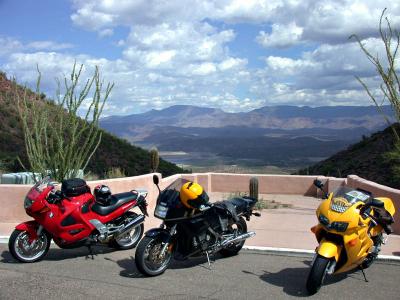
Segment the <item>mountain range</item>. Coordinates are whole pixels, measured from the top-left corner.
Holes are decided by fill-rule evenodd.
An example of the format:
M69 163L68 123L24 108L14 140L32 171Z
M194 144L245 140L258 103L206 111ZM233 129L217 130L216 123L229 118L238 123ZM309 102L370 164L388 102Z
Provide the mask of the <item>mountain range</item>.
M283 167L303 167L327 157L345 148L352 143L381 129L388 125L375 106L327 106L323 107L267 106L247 112L229 113L220 109L185 105L176 105L160 110L153 110L140 114L134 114L126 116L111 116L100 120L100 126L118 136L145 147L156 146L163 152L182 152L186 155L168 157L175 162L185 164L232 164L273 165ZM390 106L382 106L382 112L394 121L392 110Z
M225 112L220 109L201 107L186 105L175 105L162 110L153 110L140 114L135 114L124 116L112 116L101 119L101 126L107 129L111 129L119 135L123 132L129 135L136 132L137 127L151 128L155 126L170 126L184 128L213 128L236 127L293 130L317 128L338 130L359 128L373 131L385 125L384 121L378 112L375 106L334 106L314 107L302 106L304 107L290 106L267 106L247 112L231 113ZM382 109L386 115L392 116L393 114L390 106L383 106Z

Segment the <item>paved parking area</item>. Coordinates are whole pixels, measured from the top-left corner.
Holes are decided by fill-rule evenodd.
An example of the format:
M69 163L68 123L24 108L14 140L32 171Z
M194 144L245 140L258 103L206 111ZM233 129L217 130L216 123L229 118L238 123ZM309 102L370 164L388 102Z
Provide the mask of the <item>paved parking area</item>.
M105 247L95 247L97 254L94 259L86 258L87 248L64 250L53 247L43 261L32 264L24 264L14 261L7 249L7 245L0 244L0 299L134 299L287 299L307 296L305 289L305 283L311 260L311 256L287 256L269 255L243 250L238 256L222 259L217 259L210 271L205 260L200 258L176 263L161 276L150 278L144 277L137 271L133 258L135 250L115 251ZM400 264L395 262L385 262L379 261L366 271L369 282L365 283L362 274L358 271L345 275L328 278L327 283L313 299L399 299L400 291Z

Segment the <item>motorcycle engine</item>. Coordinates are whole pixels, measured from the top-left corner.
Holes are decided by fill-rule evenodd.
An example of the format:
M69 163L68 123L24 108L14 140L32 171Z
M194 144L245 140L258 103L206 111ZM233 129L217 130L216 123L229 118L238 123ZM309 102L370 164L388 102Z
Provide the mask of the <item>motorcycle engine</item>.
M203 232L202 234L195 236L193 236L192 245L195 248L199 248L203 250L203 251L206 250L216 243L216 238L212 233L208 232Z

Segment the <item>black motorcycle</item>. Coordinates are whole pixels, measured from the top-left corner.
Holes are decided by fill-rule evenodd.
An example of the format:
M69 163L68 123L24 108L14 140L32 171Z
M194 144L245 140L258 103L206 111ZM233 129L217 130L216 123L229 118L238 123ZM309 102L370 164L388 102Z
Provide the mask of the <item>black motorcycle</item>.
M146 232L144 237L137 246L135 256L136 267L145 275L154 276L161 274L168 268L172 259L181 260L191 257L206 255L210 265L210 256L218 252L224 257L235 255L241 250L246 239L255 235L255 232L247 232L247 225L245 219L249 222L251 215L261 216L259 213L253 213L253 209L257 200L249 197L239 197L224 201L203 205L198 209L190 209L184 206L180 200L180 189L188 180L178 179L161 192L158 186L159 181L157 176L153 176L153 180L160 192L154 213L155 217L164 220L160 228L154 228Z

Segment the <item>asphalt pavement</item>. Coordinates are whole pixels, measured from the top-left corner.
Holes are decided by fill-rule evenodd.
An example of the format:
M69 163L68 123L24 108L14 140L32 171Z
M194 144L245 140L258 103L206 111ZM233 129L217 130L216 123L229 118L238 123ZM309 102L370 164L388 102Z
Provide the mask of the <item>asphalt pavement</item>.
M0 299L152 299L162 300L167 299L282 299L306 297L305 283L309 270L311 256L306 255L294 256L265 254L242 249L238 256L227 258L217 258L209 270L206 259L200 258L174 263L164 274L157 277L144 277L137 271L134 261L134 250L116 251L106 247L94 247L96 254L93 260L87 256L88 252L86 248L64 250L53 246L43 261L31 264L23 264L15 261L8 252L7 245L1 244L0 249ZM365 282L360 271L329 277L317 295L309 297L313 299L400 299L400 263L379 261L365 271L369 282Z

